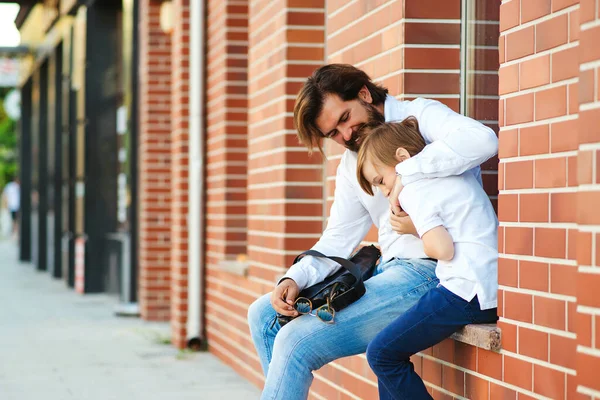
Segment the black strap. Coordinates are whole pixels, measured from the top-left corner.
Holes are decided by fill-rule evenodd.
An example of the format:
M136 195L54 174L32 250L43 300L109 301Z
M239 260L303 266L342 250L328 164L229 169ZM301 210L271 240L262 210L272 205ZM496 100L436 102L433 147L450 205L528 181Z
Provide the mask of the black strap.
M327 258L334 261L338 263L346 269L356 278L357 282L362 281L362 274L360 268L355 264L347 259L335 256L327 256L315 250L309 250L302 253L295 259L294 263L295 263L305 256L308 255L321 258Z

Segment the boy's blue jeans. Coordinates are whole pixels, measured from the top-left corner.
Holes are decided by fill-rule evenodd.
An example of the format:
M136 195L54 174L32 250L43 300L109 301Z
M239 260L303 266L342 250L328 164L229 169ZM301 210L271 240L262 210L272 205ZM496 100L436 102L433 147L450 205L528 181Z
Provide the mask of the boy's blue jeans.
M432 346L451 336L456 331L467 324L488 323L497 322L497 309L480 310L479 303L477 297L468 302L451 292L443 286L439 285L428 292L410 309L381 331L369 345L367 351L367 360L378 378L380 399L408 399L412 400L431 399L422 380L414 370L410 357L416 353Z
M270 303L270 294L265 295L256 300L249 308L248 319L253 341L258 353L266 380L261 399L306 400L313 377L313 371L336 359L366 352L368 344L381 330L416 303L420 297L437 285L438 281L435 275L436 262L424 259L393 259L378 266L374 276L365 282L366 292L363 297L343 310L336 313L333 324L327 324L310 315L303 315L293 320L281 328L278 323L272 324L276 314Z

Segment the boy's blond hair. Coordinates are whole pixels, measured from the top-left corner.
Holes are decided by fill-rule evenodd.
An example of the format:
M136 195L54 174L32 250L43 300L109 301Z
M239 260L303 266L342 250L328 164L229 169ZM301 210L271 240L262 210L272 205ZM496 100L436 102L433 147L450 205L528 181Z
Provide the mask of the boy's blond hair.
M363 136L364 138L358 154L357 173L357 177L361 188L368 194L372 196L374 195L372 184L363 176L363 170L365 163L369 160L375 165L383 165L394 166L399 162L396 158L396 150L399 148L405 148L412 157L422 151L426 144L419 130L418 123L415 117L411 116L398 123L376 123L368 124L364 127Z

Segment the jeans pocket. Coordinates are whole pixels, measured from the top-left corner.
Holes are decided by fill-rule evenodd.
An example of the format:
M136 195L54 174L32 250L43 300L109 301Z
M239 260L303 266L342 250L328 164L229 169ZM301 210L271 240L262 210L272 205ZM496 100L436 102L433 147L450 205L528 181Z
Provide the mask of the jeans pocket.
M435 269L437 262L427 259L407 259L403 260L402 267L408 268L422 277L423 279L428 281L437 280L435 273Z

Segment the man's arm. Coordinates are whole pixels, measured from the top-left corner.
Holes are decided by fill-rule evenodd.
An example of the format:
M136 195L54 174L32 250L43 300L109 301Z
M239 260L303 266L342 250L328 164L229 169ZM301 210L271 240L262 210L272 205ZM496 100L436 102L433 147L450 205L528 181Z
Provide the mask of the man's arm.
M349 165L345 165L349 160L343 160L337 171L334 198L327 226L321 238L312 248L328 256L336 256L347 258L362 240L372 225L371 216L360 201L357 195L359 188L353 185L347 172ZM290 268L284 277L294 279L301 290L321 281L338 270L340 266L334 261L307 256Z
M476 167L495 155L498 150L498 140L493 130L477 121L459 114L437 101L419 98L408 104L407 113L416 117L421 133L425 139L429 143L422 152L396 166L397 173L402 176L402 183L406 185L419 179L457 175Z

